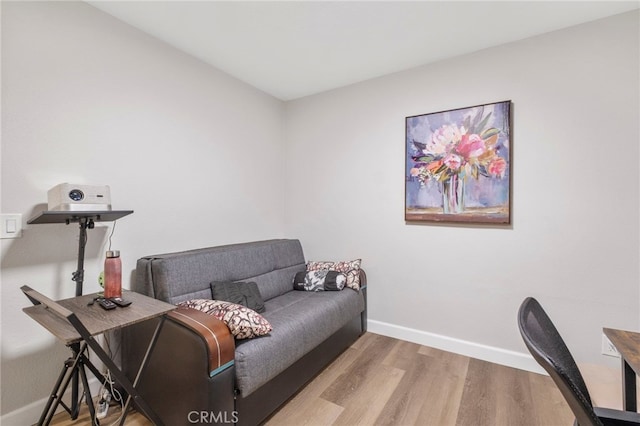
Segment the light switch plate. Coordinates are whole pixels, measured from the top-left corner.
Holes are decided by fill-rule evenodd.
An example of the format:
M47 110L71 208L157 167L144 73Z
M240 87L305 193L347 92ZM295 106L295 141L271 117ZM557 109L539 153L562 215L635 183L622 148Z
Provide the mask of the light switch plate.
M22 235L22 214L0 214L0 239L7 239L20 238Z

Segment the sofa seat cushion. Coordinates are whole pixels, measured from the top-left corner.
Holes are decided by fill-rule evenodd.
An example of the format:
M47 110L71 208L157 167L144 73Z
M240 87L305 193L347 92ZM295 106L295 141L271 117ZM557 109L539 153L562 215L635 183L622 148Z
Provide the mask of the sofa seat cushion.
M254 339L237 342L235 355L236 377L236 385L244 398L287 368L337 331L362 312L365 306L363 294L349 289L338 292L309 292L291 291L265 302L266 309L263 315L273 327L270 334Z

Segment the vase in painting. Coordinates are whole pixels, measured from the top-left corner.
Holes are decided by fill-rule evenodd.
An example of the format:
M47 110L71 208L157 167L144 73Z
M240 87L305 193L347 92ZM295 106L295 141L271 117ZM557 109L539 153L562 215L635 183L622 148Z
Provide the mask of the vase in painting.
M443 182L442 194L443 198L443 209L445 214L456 214L464 212L464 189L465 185L464 178L461 178L458 174L454 174L448 179Z

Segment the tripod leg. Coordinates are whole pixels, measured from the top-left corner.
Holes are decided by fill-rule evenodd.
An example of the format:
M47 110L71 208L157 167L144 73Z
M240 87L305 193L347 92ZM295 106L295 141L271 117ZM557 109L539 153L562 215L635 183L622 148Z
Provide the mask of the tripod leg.
M80 408L79 397L79 383L78 370L75 368L72 372L71 381L72 390L71 401L71 411L70 413L72 421L78 418ZM75 355L77 353L81 354L80 346L78 342L70 345L71 348Z
M43 425L46 418L50 411L55 412L59 403L59 399L58 392L65 376L68 371L72 359L68 359L70 360L65 361L64 365L56 382L53 388L47 403L37 424L39 426ZM55 400L56 404L52 407Z
M98 425L99 423L96 417L95 409L92 398L85 369L83 363L81 362L78 370L80 378L81 377L84 389L85 396L85 400L90 413L90 417L92 420L92 424Z
M60 376L52 392L52 394L45 410L38 424L39 425L49 425L58 405L62 402L62 398L73 376L77 374L78 364L80 360L82 353L87 347L86 343L84 343L80 351L74 354L76 358L71 358L66 361ZM62 384L61 382L65 375L69 370L70 372ZM66 406L65 408L70 414L74 414ZM43 423L42 418L47 414L46 418ZM55 400L55 404L51 405Z

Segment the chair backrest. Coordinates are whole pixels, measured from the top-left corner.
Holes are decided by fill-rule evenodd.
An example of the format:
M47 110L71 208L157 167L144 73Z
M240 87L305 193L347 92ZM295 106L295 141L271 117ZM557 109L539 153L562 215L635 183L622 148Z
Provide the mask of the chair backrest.
M546 370L561 392L575 416L578 424L582 426L591 425L602 425L601 421L595 413L586 385L574 359L556 328L536 299L529 297L521 305L518 315L518 323L521 335L528 349L536 361Z

